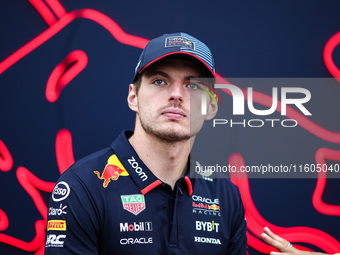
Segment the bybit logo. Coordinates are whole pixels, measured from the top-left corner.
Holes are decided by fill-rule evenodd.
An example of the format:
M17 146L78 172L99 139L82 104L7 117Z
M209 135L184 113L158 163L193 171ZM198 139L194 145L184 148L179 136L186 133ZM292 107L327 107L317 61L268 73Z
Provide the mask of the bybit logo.
M219 229L219 223L213 221L211 222L200 221L196 221L196 230L200 231L204 231L211 232L213 231L218 233Z

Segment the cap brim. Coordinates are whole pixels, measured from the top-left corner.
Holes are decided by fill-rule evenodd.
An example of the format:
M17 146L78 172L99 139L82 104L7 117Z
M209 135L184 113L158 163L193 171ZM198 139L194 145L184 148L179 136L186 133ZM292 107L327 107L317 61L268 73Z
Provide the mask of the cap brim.
M188 52L179 51L175 51L161 56L157 58L150 62L139 71L138 74L140 74L146 69L157 62L161 60L167 59L170 58L181 58L195 61L195 63L202 65L208 78L215 78L215 75L213 70L201 59L195 55ZM136 76L134 80L136 80Z

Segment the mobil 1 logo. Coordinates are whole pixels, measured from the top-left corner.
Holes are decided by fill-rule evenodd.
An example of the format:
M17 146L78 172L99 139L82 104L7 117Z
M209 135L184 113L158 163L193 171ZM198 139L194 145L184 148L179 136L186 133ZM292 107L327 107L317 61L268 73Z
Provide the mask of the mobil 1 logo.
M124 222L126 223L120 223L120 232L139 232L148 231L152 231L152 222L136 222L130 223Z

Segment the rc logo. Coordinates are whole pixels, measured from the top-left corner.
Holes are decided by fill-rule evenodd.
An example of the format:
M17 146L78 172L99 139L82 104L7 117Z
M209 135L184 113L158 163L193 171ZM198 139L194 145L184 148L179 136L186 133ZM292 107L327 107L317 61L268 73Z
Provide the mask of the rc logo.
M45 248L46 247L63 247L64 243L64 242L63 238L64 240L66 237L66 235L59 235L49 234L51 235L47 235L46 240Z

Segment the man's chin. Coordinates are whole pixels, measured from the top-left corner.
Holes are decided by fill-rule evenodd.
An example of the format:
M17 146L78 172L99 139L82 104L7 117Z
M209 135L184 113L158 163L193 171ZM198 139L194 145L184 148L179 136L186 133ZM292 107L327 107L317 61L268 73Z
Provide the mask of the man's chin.
M177 142L181 142L189 140L191 138L190 133L191 132L186 132L177 130L169 129L165 129L165 130L149 131L148 133L153 135L159 139L160 140L171 143Z
M160 134L159 133L158 137L163 140L169 142L181 142L186 141L190 139L190 134L186 134L173 132L165 132Z

